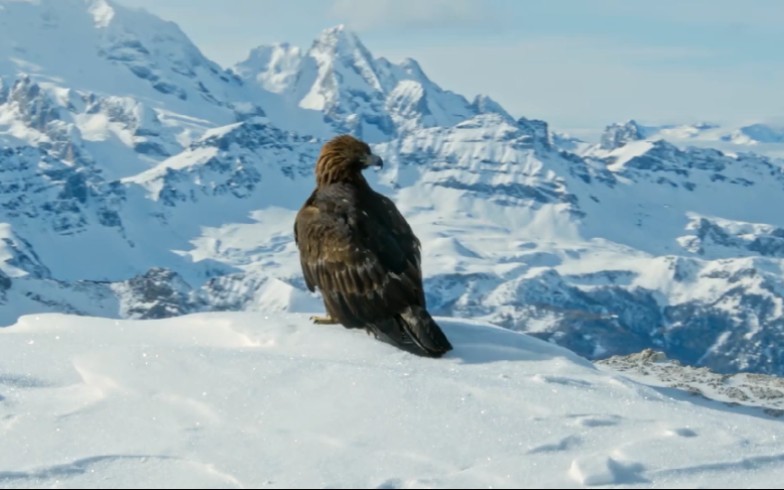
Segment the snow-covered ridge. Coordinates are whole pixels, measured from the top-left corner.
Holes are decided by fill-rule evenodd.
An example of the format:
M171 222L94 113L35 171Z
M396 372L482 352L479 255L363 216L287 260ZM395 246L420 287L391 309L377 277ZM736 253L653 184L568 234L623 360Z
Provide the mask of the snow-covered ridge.
M325 118L339 130L353 133L370 142L387 140L399 133L421 127L450 126L474 115L487 112L496 112L511 118L499 105L484 95L470 104L463 96L442 89L428 78L415 60L407 59L399 64L394 64L383 58L374 58L354 33L341 25L324 31L307 51L285 44L259 47L251 51L248 58L233 69L247 84L256 84L281 96L290 103L307 110L323 112Z
M735 153L754 152L777 158L784 158L784 124L774 121L729 125L723 125L707 122L661 125L644 125L632 119L623 123L614 123L607 126L599 138L599 143L595 145L575 138L566 139L563 145L576 149L582 154L595 152L599 150L613 150L633 141L647 140L649 141L664 140L684 148L690 147L717 148L727 152Z
M375 487L394 488L658 486L664 487L775 486L779 483L784 442L779 435L781 422L749 407L729 407L669 389L652 388L602 371L564 349L521 334L475 322L438 318L456 348L440 360L418 358L354 330L310 325L306 315L215 312L156 321L127 321L57 315L26 316L0 333L0 486L17 487L161 486L166 487Z

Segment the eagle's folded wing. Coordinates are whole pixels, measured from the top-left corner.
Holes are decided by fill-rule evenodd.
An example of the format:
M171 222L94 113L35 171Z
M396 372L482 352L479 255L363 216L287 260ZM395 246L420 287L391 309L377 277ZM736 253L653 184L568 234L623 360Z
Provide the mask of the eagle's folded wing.
M421 274L418 267L419 257L405 252L394 230L361 213L357 216L338 215L320 211L316 206L306 206L299 212L295 225L295 231L304 277L309 288L319 287L329 310L338 315L340 321L348 326L362 326L377 319L395 315L411 304L419 304L422 296Z

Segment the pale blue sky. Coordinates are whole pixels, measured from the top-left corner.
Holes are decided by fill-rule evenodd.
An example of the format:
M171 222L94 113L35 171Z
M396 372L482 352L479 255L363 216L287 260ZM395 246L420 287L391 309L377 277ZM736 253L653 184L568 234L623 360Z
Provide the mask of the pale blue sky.
M508 0L118 0L125 5L140 6L178 24L210 58L227 67L244 58L252 46L284 41L307 48L322 29L341 23L354 30L373 54L397 61L409 56L419 61L428 75L443 87L470 97L483 92L500 101L513 115L544 119L560 130L599 129L610 122L633 118L649 123L709 121L732 123L760 120L784 121L784 0L667 0L645 1L619 0L550 0L541 2Z

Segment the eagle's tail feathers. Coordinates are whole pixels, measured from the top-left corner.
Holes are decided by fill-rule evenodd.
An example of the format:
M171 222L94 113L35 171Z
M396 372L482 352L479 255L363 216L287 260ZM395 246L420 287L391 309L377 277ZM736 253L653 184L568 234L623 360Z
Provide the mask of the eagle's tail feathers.
M422 354L433 357L439 357L452 349L452 346L443 332L438 325L424 308L418 306L414 306L406 309L398 318L398 323L409 340L420 349Z
M378 339L420 356L439 357L450 350L452 346L443 332L424 308L420 307L409 307L400 315L369 325L369 330L373 332Z

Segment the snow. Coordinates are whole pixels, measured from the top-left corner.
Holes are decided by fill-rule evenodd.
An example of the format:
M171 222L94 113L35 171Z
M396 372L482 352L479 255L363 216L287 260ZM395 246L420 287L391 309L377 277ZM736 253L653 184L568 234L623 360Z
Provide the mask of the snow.
M92 0L89 4L88 12L93 15L96 27L103 28L108 27L115 14L110 4L103 0Z
M13 42L0 43L0 73L7 76L28 73L36 82L46 82L80 91L133 97L144 103L225 124L232 122L234 115L229 107L210 101L210 96L230 101L248 99L248 95L236 81L232 82L218 65L206 59L174 23L164 21L142 10L130 9L106 0L49 0L35 3L4 1L5 9L0 10L0 20L5 36Z
M759 374L741 373L730 375L715 373L706 368L698 368L683 365L666 357L662 352L647 349L639 353L626 356L614 356L596 363L600 368L619 372L641 383L662 387L674 387L713 400L718 400L730 405L742 405L761 408L768 414L778 417L784 416L784 378Z
M695 147L719 149L727 153L753 152L779 158L784 157L784 122L775 118L759 121L748 121L731 124L720 124L705 122L686 123L659 125L641 125L631 120L632 126L639 131L644 139L649 141L664 140L684 148ZM576 139L576 144L568 139L561 146L570 151L576 150L579 154L594 154L597 150L597 146ZM623 126L616 124L608 127L608 129ZM586 137L594 137L592 133Z
M408 58L399 64L394 64L383 58L374 58L353 32L341 25L325 30L307 51L285 44L258 47L251 51L247 59L233 67L234 72L250 86L257 86L280 97L265 97L264 109L275 115L275 121L284 120L281 126L320 135L334 134L335 130L357 134L370 143L388 140L395 131L409 131L419 127L450 126L479 113L496 112L512 119L499 105L488 98L480 98L472 105L462 96L442 89L429 80L416 62ZM322 114L336 126L326 132L309 120L313 113ZM298 114L290 108L282 110L277 105L282 101L298 109ZM300 125L292 125L290 119L295 113Z
M146 171L125 179L126 182L146 183L150 181L154 181L164 176L168 170L173 169L179 170L202 164L214 157L217 153L217 148L199 148L192 151L184 152L174 156L166 160L160 164ZM153 195L157 195L160 188L156 186ZM163 184L160 182L155 182L155 184Z
M652 148L652 144L647 141L634 141L610 152L608 156L615 159L614 163L607 166L608 170L615 172L621 171L628 162L634 158L643 155Z
M475 322L439 318L456 349L441 360L414 357L361 333L336 326L313 326L304 314L212 313L155 321L120 321L55 314L26 316L0 333L0 487L265 487L461 488L470 487L584 487L604 485L631 487L778 487L784 450L781 422L753 408L726 406L667 388L654 388L602 371L562 348L516 333Z
M268 46L260 46L252 50L246 60L235 67L235 71L244 78L254 78L265 89L274 93L282 93L293 81L297 74L302 58L301 48L284 43Z

